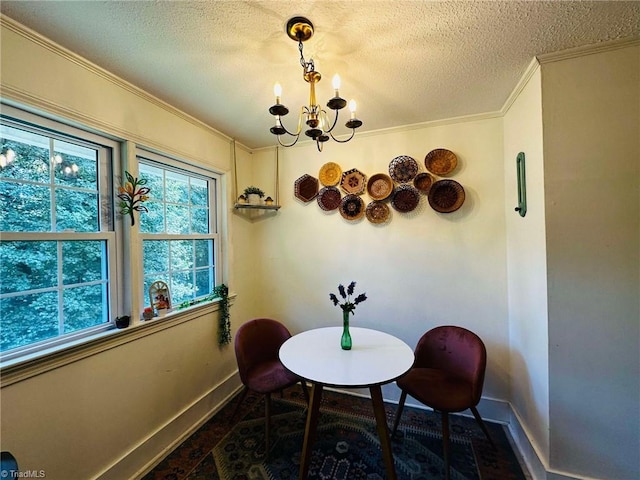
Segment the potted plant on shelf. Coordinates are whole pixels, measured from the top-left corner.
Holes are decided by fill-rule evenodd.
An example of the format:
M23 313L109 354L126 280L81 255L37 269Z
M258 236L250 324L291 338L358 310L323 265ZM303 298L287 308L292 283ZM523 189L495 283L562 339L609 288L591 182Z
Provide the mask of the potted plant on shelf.
M250 186L244 189L244 195L246 199L247 199L248 203L253 205L257 205L261 203L261 199L263 198L265 194L260 188L254 186Z

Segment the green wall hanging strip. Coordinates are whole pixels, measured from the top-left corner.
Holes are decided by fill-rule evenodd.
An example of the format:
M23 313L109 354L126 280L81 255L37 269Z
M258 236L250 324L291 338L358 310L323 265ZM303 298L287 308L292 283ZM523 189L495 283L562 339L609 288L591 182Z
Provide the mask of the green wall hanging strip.
M525 156L524 152L519 152L516 159L517 175L518 202L518 206L514 209L522 217L526 216L527 211L526 188L525 160Z

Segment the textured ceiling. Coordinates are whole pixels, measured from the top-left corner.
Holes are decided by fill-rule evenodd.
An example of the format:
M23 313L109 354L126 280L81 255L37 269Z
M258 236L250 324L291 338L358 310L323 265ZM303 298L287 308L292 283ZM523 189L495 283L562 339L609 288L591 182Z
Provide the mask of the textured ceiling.
M1 1L0 12L254 149L275 144L275 137L268 132L273 121L267 109L274 102L273 85L277 80L283 85L283 102L293 112L284 119L285 126L295 129L299 108L308 102L308 85L303 81L297 45L285 33L285 24L292 16L305 15L315 24L315 34L304 46L305 57L312 57L324 78L317 88L318 101L323 104L332 96L331 78L337 71L342 77L341 97L356 99L363 130L374 130L500 110L535 55L639 35L640 2L604 1L593 2L489 1L288 1Z

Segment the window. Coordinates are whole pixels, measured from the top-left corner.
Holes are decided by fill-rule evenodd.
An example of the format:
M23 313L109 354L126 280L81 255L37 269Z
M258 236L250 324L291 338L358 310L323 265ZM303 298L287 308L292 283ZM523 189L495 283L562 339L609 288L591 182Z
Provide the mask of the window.
M101 137L3 106L3 115L0 120L0 352L15 350L22 354L27 349L39 349L110 328L117 301L112 274L116 260L116 240L113 217L112 159L118 144Z
M220 271L216 263L220 256L220 176L206 169L181 162L159 154L137 150L137 177L146 179L150 191L143 205L148 211L134 214L140 219L130 233L139 237L123 243L119 226L129 224L128 217L120 216L120 202L115 192L121 181L119 142L4 105L0 119L0 360L8 362L54 347L63 347L113 328L115 317L122 314L136 315L140 312L124 312L124 305L149 305L148 290L153 282L162 281L169 285L173 307L194 303L209 296L220 280ZM131 291L127 286L131 268L143 269L144 280ZM125 250L129 261L123 262Z
M216 208L217 203L217 175L205 170L174 161L168 158L147 152L139 152L138 161L140 177L147 180L146 187L150 188L149 199L143 204L149 211L140 215L140 231L142 236L144 281L143 303L149 305L148 290L153 282L162 281L168 283L173 307L185 303L192 303L210 294L217 283L216 259L218 255L219 243Z

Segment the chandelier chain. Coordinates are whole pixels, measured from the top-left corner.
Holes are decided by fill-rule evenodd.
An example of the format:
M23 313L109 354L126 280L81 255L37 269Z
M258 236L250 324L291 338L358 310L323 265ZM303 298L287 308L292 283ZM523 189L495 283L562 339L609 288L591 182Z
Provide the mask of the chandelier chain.
M303 52L303 43L300 39L299 41L298 48L299 48L300 56L300 63L303 68L305 73L314 72L315 70L314 63L312 58L307 62L304 57Z

